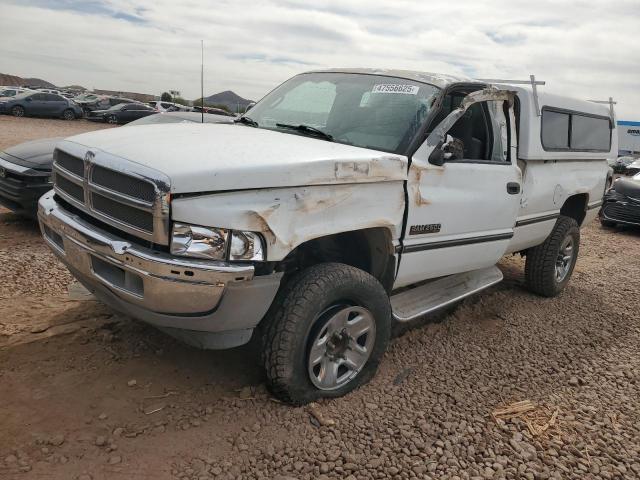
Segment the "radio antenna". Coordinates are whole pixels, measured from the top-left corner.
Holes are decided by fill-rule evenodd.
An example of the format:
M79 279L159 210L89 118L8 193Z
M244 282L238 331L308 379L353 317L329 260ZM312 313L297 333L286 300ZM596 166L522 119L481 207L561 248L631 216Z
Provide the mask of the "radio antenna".
M204 88L203 84L204 74L204 43L202 39L201 41L201 123L204 123Z

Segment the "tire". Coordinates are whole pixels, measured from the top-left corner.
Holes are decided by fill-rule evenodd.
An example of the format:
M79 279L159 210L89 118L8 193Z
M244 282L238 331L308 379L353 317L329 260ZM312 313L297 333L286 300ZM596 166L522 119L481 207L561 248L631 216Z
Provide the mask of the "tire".
M374 375L388 344L391 332L391 308L388 295L379 281L369 274L352 266L336 263L325 263L310 267L293 278L284 286L265 319L262 342L262 355L267 378L267 386L273 395L284 402L295 405L302 405L323 397L339 397L368 382Z
M536 294L547 297L555 297L564 289L570 278L574 269L579 252L580 232L579 227L575 219L561 215L558 219L551 233L542 244L527 250L525 269L525 281L528 289ZM570 252L566 247L571 247Z
M11 110L12 115L15 117L24 117L25 115L25 111L24 107L17 105L19 106L14 106Z
M118 124L118 120L116 116L114 115L109 115L107 118L107 123L112 124Z
M71 109L65 109L62 114L62 118L65 120L75 120L76 118L75 112Z

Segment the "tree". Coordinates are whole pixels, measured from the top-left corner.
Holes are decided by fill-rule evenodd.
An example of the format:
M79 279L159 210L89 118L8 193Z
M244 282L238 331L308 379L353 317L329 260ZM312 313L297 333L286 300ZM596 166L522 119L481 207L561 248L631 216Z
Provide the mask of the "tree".
M179 104L187 106L190 106L190 102L180 97L173 97L173 102Z
M167 92L163 92L161 96L161 101L171 102L172 100L172 96Z

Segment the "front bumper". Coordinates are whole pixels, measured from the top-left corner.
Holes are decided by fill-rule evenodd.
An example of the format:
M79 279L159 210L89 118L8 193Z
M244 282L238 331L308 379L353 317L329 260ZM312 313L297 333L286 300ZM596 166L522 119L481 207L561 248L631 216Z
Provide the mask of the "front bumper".
M640 200L631 199L620 195L621 199L605 201L600 214L603 220L626 225L640 226Z
M7 161L0 157L0 204L8 209L31 216L35 216L37 211L37 204L39 197L51 189L51 185L42 181L43 177L50 177L50 173L37 172L37 174L33 174L33 170Z
M95 226L62 206L51 191L39 200L38 217L45 241L79 281L105 303L115 309L140 320L150 323L187 342L205 348L225 348L245 343L268 309L279 287L281 274L254 277L254 267L250 265L180 258L132 243Z

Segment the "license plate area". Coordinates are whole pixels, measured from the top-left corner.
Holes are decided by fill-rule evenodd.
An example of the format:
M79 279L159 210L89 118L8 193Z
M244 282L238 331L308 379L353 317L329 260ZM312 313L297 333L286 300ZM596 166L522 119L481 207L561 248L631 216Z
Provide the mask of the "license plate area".
M143 280L141 276L105 261L91 254L91 265L94 274L104 282L113 287L119 290L142 299L144 295L144 287Z

